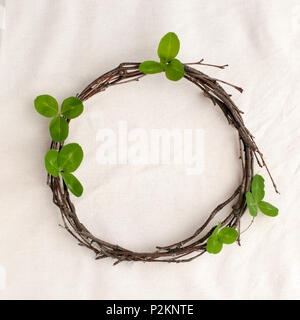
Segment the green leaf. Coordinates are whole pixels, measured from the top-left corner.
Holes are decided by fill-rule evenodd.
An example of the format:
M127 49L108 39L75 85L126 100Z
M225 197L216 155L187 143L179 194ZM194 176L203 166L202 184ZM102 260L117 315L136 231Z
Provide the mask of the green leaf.
M260 201L258 204L258 206L261 212L266 215L269 216L274 217L278 215L278 208L275 207L269 203L264 201Z
M176 81L180 80L184 75L184 68L182 64L179 60L175 59L170 62L170 63L166 65L166 76L169 80Z
M79 116L83 111L83 104L81 100L75 97L69 97L63 101L61 109L61 113L68 119L73 119Z
M58 104L56 100L56 99L49 95L39 95L34 101L34 105L37 112L44 116L49 118L52 117L53 117L58 114Z
M251 215L254 217L257 216L257 211L258 213L257 206L256 202L251 192L247 192L246 195L247 206Z
M79 181L73 174L69 173L62 172L61 174L65 183L70 191L76 196L78 197L82 195L83 191L83 187Z
M251 188L252 194L257 203L263 199L265 195L264 186L264 178L261 176L257 174L254 177L253 176Z
M45 157L45 165L47 172L53 176L53 177L57 177L59 173L58 163L57 161L58 155L58 151L53 149L52 149L48 151Z
M172 32L169 32L161 39L159 44L157 53L161 60L161 61L165 63L170 61L176 57L179 51L180 47L180 42L176 34Z
M52 139L57 142L60 142L65 141L69 133L69 127L68 123L65 119L60 116L59 116L52 119L49 126L50 134Z
M83 153L82 149L79 144L75 143L71 143L66 145L60 150L58 157L58 164L59 168L65 172L72 172L76 170L78 168L82 161L83 157Z
M234 228L226 227L221 230L220 231L218 234L219 239L222 243L226 244L230 244L234 243L237 239L238 237L238 233Z
M209 238L208 237L206 249L209 253L215 254L219 253L222 249L223 245L218 238L219 237L214 236Z
M155 61L143 61L139 66L139 70L144 73L147 74L153 74L162 72L164 70L164 66L160 63Z

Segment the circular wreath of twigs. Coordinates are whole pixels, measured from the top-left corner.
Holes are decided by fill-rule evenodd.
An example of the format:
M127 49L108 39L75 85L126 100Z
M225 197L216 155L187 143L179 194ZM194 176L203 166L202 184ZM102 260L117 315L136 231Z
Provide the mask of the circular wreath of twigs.
M102 259L108 257L115 259L114 265L124 261L163 262L175 263L188 262L202 255L206 250L206 242L216 226L212 227L204 233L204 231L215 216L226 206L233 202L231 211L221 223L222 227L227 226L237 229L240 236L240 220L247 208L245 193L250 190L253 173L254 158L260 167L265 167L277 193L277 188L263 157L255 142L254 137L245 126L242 116L242 112L231 99L231 95L227 93L219 83L225 83L242 92L241 88L218 79L213 78L196 69L188 66L194 64L212 66L222 69L226 66L206 65L201 61L194 63L184 64L184 78L194 84L203 91L204 95L210 99L214 105L221 109L229 124L237 130L239 139L240 154L242 173L242 179L230 197L216 207L209 215L205 222L189 237L173 244L166 246L156 246L156 250L152 252L136 252L105 241L93 235L80 221L76 213L75 207L70 198L67 186L60 177L56 178L48 174L47 182L53 193L53 202L59 207L65 229L78 241L80 245L88 248L96 253L96 259ZM139 70L140 63L121 63L118 67L102 75L90 84L77 96L82 102L112 86L139 80L146 75ZM50 149L60 150L64 144L52 141Z

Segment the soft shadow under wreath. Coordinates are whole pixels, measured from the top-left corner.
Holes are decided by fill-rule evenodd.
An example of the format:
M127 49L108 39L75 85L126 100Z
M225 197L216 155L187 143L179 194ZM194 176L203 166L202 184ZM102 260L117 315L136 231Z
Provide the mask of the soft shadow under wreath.
M53 192L53 202L59 207L65 229L78 241L80 245L90 249L96 254L96 259L101 259L109 257L115 260L114 264L124 261L165 262L189 262L207 252L216 254L222 250L223 244L240 243L240 221L247 208L254 219L258 213L258 208L263 214L273 217L278 214L278 209L263 199L265 195L264 180L259 174L254 175L254 159L260 167L265 167L277 194L277 188L263 157L255 142L254 137L245 126L242 116L243 112L233 102L230 96L219 83L225 83L242 92L241 88L218 79L213 78L194 68L190 65L210 66L223 69L227 65L221 66L206 64L201 59L199 62L182 64L176 57L179 51L180 43L176 34L169 32L160 41L157 51L160 61L145 61L141 63L122 63L114 69L102 75L92 82L80 93L63 101L60 112L56 100L49 95L41 95L36 98L34 103L37 111L44 116L52 118L49 128L52 140L50 148L45 157L45 166L48 172L47 182ZM69 132L69 121L79 116L83 111L83 102L95 95L113 86L139 80L147 74L159 73L163 71L169 80L177 81L183 78L196 85L213 104L220 108L229 124L238 132L241 164L242 178L230 197L216 207L208 216L205 222L190 236L173 244L165 246L157 246L153 252L135 252L115 244L107 242L92 234L80 221L76 213L75 207L71 200L69 191L78 197L82 195L83 188L80 182L73 174L82 162L83 154L82 148L76 143L64 144ZM226 217L212 228L208 228L209 223L214 219L221 210L231 204L231 208Z

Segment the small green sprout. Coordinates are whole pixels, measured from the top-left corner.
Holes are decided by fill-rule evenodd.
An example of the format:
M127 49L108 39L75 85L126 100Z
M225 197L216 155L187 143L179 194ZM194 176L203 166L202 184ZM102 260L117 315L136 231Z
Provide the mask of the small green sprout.
M206 248L207 252L214 254L215 254L219 253L222 249L223 248L223 244L231 244L235 242L237 240L238 236L238 232L233 228L229 227L225 227L219 231L219 230L221 226L221 222L220 221L217 227L216 227L211 235L208 239Z
M153 61L146 61L142 62L139 66L140 71L146 74L152 74L159 73L165 71L166 76L169 80L176 81L180 80L184 75L184 68L182 63L177 59L175 59L179 51L180 46L180 42L176 34L172 32L169 32L161 39L158 48L157 52L161 62Z
M265 201L262 201L265 195L264 184L264 178L257 174L253 177L251 185L251 192L247 192L246 195L247 206L251 215L256 218L258 211L258 209L264 214L268 216L273 217L277 216L279 211L276 207L269 203Z

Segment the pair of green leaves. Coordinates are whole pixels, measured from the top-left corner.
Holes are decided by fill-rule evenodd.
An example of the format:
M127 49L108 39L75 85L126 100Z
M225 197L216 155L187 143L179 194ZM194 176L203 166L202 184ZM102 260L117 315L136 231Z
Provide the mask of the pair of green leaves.
M182 63L177 59L175 59L179 51L180 46L180 42L176 34L172 32L169 32L161 39L159 44L157 52L161 62L151 61L146 61L142 62L139 66L140 71L146 74L152 74L159 73L165 71L166 76L169 80L176 81L180 80L184 75L184 68Z
M252 180L251 187L251 192L247 192L246 195L247 206L251 215L254 217L256 217L258 213L258 209L264 214L268 216L274 217L278 215L278 208L275 207L271 204L265 201L262 201L265 195L264 186L264 181L263 177L259 175L255 175Z
M73 119L79 116L83 111L83 105L80 99L74 97L70 97L64 100L61 107L61 112L59 112L58 103L55 98L49 95L40 95L35 99L34 103L36 111L42 115L49 118L53 118L50 123L49 128L51 137L54 141L59 142L65 141L69 133L69 127L68 123L66 119Z
M207 252L214 254L215 254L219 253L222 249L223 248L223 244L230 244L234 243L237 239L238 237L238 233L234 228L226 227L222 229L219 232L219 230L221 226L221 222L220 221L217 227L216 227L211 235L208 239L206 248Z
M80 165L82 161L83 157L83 153L82 148L77 143L71 143L66 145L59 151L52 149L48 151L45 157L45 166L49 174L57 178L60 173L65 183L70 191L77 197L82 196L83 188L79 180L70 172L74 172Z

